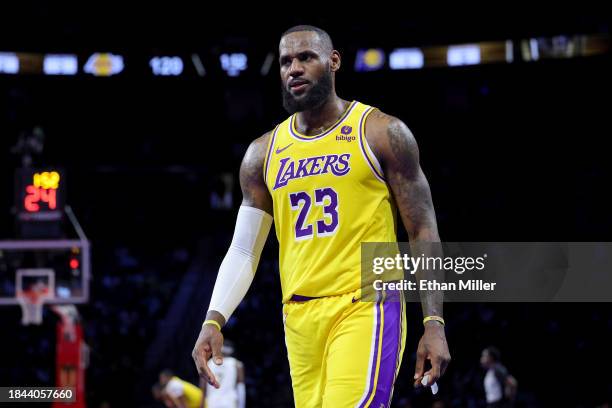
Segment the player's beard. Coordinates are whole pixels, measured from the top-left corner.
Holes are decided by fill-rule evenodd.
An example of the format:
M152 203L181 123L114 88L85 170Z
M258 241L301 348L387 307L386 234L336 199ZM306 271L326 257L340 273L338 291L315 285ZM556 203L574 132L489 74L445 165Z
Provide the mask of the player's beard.
M331 70L327 70L316 83L311 83L311 86L306 95L299 99L296 99L285 86L281 86L282 91L283 103L284 108L291 114L320 107L328 98L332 90L332 75Z

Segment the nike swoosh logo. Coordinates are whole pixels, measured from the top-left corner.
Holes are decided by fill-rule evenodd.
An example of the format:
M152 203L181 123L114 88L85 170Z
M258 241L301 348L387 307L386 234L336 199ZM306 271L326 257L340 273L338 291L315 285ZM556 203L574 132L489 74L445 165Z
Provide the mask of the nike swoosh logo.
M277 147L276 154L280 154L281 153L292 145L294 143L291 143L285 147L281 149L278 149Z

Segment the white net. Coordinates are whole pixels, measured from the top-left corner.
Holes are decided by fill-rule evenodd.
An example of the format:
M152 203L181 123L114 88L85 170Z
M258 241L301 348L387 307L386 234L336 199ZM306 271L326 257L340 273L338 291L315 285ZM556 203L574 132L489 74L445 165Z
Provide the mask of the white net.
M43 283L34 285L27 290L17 292L17 299L22 311L22 319L21 321L22 325L31 325L29 324L40 325L42 322L43 312L42 310L44 302L52 297L49 287Z

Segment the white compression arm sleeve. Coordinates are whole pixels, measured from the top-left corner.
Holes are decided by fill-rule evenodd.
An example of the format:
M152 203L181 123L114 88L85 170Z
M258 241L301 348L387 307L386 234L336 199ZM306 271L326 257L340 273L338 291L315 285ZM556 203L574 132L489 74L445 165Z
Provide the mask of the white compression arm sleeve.
M210 304L208 309L219 312L227 322L248 291L254 276L259 260L274 218L264 211L253 207L241 206L238 213L234 234L230 247L219 269Z

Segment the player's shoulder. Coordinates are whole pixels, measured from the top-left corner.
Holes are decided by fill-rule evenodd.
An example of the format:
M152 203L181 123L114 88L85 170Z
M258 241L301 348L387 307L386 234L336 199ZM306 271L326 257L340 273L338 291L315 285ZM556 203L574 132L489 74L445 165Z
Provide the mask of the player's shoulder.
M251 141L244 156L243 165L255 166L256 167L263 163L265 159L267 153L267 149L273 130L271 130Z
M166 384L165 389L167 393L175 397L182 395L183 389L184 388L183 384L181 380L175 377L175 378L170 379L170 381Z
M251 142L250 147L252 147L258 150L262 150L265 151L269 143L269 141L274 131L275 130L269 130L262 135L258 137Z
M397 117L390 114L384 112L378 108L373 107L372 112L368 116L366 120L366 133L385 134L385 136L389 129L395 126L406 126L404 122Z
M504 378L508 376L510 374L509 373L506 367L500 363L499 363L494 366L494 372L496 376L499 376Z
M375 107L372 112L368 115L365 126L365 136L367 141L370 145L379 160L382 159L393 150L399 140L403 143L414 144L414 137L406 124L400 118L384 112Z

